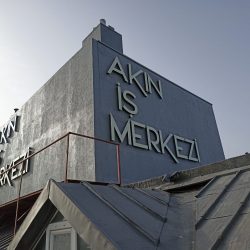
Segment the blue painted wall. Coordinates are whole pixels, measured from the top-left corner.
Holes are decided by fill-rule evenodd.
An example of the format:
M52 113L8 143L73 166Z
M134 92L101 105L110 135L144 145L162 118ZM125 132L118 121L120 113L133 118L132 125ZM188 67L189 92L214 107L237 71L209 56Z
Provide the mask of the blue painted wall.
M94 91L94 106L95 136L107 140L111 140L110 117L111 112L121 132L130 117L133 121L153 127L157 130L161 130L164 139L170 134L174 134L192 140L196 139L198 146L200 158L200 162L190 161L186 159L178 158L178 163L176 163L169 153L162 154L157 152L154 149L150 151L129 145L126 139L121 145L121 171L123 183L128 183L175 172L180 170L197 167L225 159L216 123L213 111L211 104L164 78L124 55L108 47L102 43L93 40ZM128 78L128 64L131 64L133 73L141 69L141 70L148 73L154 82L160 79L162 87L163 99L153 90L151 95L144 96L136 84L130 84L124 81L123 77L117 73L107 74L112 63L117 56ZM115 148L101 143L96 143L96 181L116 182L117 178L116 159ZM132 119L127 112L118 110L117 91L117 83L119 81L122 91L129 90L137 97L134 101L138 108L138 113L132 117ZM137 141L143 144L147 144L146 133L144 129L137 127L135 131L143 137ZM183 148L182 153L185 154L189 152L190 144L179 141L179 146ZM174 144L174 140L172 136L168 144L171 151L176 155L177 153ZM143 78L138 77L139 81L143 82Z

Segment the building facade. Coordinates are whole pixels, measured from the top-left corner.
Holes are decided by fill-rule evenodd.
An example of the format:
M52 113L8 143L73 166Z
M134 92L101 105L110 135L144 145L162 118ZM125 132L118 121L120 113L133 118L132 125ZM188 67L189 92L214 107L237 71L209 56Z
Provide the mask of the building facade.
M34 244L31 249L55 249L49 245L57 240L54 230L61 225L71 238L71 249L76 249L77 242L84 249L89 247L89 240L93 242L93 235L99 235L101 244L93 247L97 249L106 244L107 249L119 248L99 233L98 226L93 226L94 234L87 237L85 233L72 231L68 221L72 216L67 217L57 206L63 206L63 199L67 199L62 194L59 204L50 196L50 191L43 191L50 199L40 198L35 216L29 218L30 225L23 226L20 216L26 217L28 211L42 190L51 187L67 193L69 186L60 186L59 182L84 182L79 186L72 186L81 196L87 190L98 197L103 190L96 192L88 182L122 186L163 176L167 179L175 172L184 171L224 160L224 155L212 107L210 103L195 95L172 82L123 54L122 36L103 21L82 41L82 48L51 77L46 84L31 97L10 119L0 130L0 208L8 217L8 208L13 209L15 216L15 233L20 225L25 234L35 219L47 226L51 224L50 229L36 228L39 232L45 229L46 233L41 235L44 239L33 237ZM92 228L93 217L83 216L82 220ZM145 233L147 238L157 245L156 238ZM51 243L45 239L51 233ZM165 200L168 195L164 194L159 200ZM47 207L49 214L40 212ZM127 194L132 200L134 192ZM125 213L122 219L128 219ZM58 244L64 242L62 237ZM43 242L40 248L38 242ZM160 215L151 209L154 214ZM82 190L82 185L86 190Z

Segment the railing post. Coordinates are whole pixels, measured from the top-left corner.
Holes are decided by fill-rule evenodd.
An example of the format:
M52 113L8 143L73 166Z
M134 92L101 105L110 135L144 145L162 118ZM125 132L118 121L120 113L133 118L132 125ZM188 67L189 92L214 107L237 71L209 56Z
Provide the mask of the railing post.
M68 180L68 166L69 152L69 141L70 131L67 135L67 139L66 150L66 158L65 173L65 177L64 182L67 182Z

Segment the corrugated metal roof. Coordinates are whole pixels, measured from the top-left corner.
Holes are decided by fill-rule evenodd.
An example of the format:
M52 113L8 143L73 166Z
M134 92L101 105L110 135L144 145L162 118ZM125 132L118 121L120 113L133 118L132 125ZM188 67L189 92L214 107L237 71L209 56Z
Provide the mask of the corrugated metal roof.
M16 213L16 201L12 201L9 205L5 206L1 206L0 211L0 250L8 249L7 248L12 239L14 235L14 229ZM24 201L24 199L20 199L19 206L19 210L17 224L17 230L27 215L31 208L34 203L35 199L39 196L36 193L35 195L27 197Z
M7 249L8 246L12 239L14 235L13 229L13 225L5 226L0 227L0 249L3 250Z
M178 250L185 249L250 249L250 167L237 168L236 171L221 171L210 176L207 183L200 188L198 175L185 187L177 190L176 187L181 187L180 183L169 192L149 189L125 187L120 187L112 185L106 186L85 182L79 183L57 183L52 181L44 192L42 200L48 207L48 202L59 210L75 229L82 238L94 249L173 249ZM26 232L19 232L18 240L22 241L22 234L27 236L25 241L32 240L29 233L31 229L36 236L39 229L34 221L43 218L49 210L42 204L36 204L34 210L21 227ZM98 244L93 238L93 234L98 234ZM19 241L12 245L19 246ZM160 187L165 189L164 185ZM33 223L33 227L29 226Z
M115 186L108 186L92 185L86 182L79 184L66 184L62 183L58 184L60 188L77 206L97 227L113 244L118 249L164 249L168 248L173 249L184 249L181 246L188 244L188 242L192 242L193 234L188 225L193 224L194 214L194 195L184 196L180 194L171 196L167 193L162 191L157 191L145 189L139 189L123 188Z
M78 233L92 249L168 249L183 249L183 246L187 246L194 241L194 236L193 232L195 215L195 207L194 192L183 194L171 194L158 190L143 189L119 187L111 185L107 186L92 184L87 182L79 183L57 183L52 180L43 192L20 228L16 236L9 247L9 249L25 249L33 244L42 229L46 225L35 222L43 219L49 217L49 210L43 207L50 203L59 210L61 214L65 217Z
M215 177L196 195L197 200L196 203L197 204L196 211L197 216L196 221L196 249L204 249L204 244L209 249L250 249L250 217L249 213L250 209L250 170L246 171L239 171L233 174Z

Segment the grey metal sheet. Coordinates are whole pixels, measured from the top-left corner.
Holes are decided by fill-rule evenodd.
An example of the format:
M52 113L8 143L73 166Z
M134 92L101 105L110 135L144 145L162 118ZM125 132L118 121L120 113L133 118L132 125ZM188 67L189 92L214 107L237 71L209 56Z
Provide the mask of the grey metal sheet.
M203 197L203 196L197 199L196 202L196 208L197 222L200 219L211 206L211 203L213 203L218 195L219 194L213 194L211 195L207 195Z
M96 249L101 249L114 250L115 248L113 244L109 240L105 234L99 230L97 228L93 222L80 210L78 204L71 200L67 195L56 183L52 182L50 186L50 192L49 199L71 225L76 231L81 238L89 245L91 249L95 250ZM81 197L84 201L84 202L88 203L88 200L83 199L86 197Z
M208 186L207 190L197 197L197 205L196 209L198 216L196 224L196 249L204 249L204 245L208 249L249 249L250 241L250 227L248 222L250 221L249 211L250 203L249 199L250 197L250 190L248 181L249 177L249 171L242 171L237 173L219 177Z
M117 193L112 191L111 187L89 185L97 193L94 194L85 186L81 184L58 184L61 189L67 194L67 196L97 227L114 245L120 249L131 249L132 246L135 249L155 249L154 239L156 242L160 234L163 222L155 218L147 212L133 204L126 198L124 198Z
M196 231L196 247L195 249L199 250L210 249L213 244L217 239L223 230L225 226L228 222L230 218L226 217L221 217L223 218L219 218L211 220L206 220L205 222L205 226L203 223L203 227Z
M13 225L8 225L10 226L0 227L0 249L3 250L7 249L8 246L12 239L14 235L13 229Z
M80 184L67 184L59 183L58 186L67 196L97 227L118 249L186 249L191 248L194 234L194 226L195 206L194 193L190 192L185 195L183 194L173 195L170 200L170 194L160 191L154 191L146 189L141 190L129 188L118 188L119 192L112 186L91 185L86 183ZM177 244L175 240L179 240Z
M250 172L242 171L218 176L197 195L198 191L187 188L180 193L169 193L158 190L131 188L93 184L87 182L79 183L57 183L52 181L48 189L50 202L55 206L72 225L81 237L95 243L93 249L100 249L101 244L103 249L156 249L160 250L167 249L183 250L190 249L249 249L250 235L250 190L248 180ZM21 235L28 235L28 230L32 228L33 221L24 222L26 232L18 233Z
M126 194L131 198L134 199L145 206L146 207L152 210L156 213L163 217L165 216L165 207L167 205L161 202L156 199L155 202L151 202L153 198L142 193L140 191L129 188L118 188ZM155 194L159 193L157 191L152 194L153 195L157 198L160 198L161 200L164 198L163 202L168 203L169 201L170 194L169 196L169 194L165 192L165 196L163 197L164 196L159 197Z
M233 228L227 234L223 242L220 247L220 249L226 250L241 249L250 249L250 218L249 214L241 214L238 219Z
M212 185L211 185L203 192L202 196L207 195L216 194L220 192L220 190L224 188L234 176L236 174L230 174L232 175L228 175L222 176L218 178L214 181Z
M193 246L195 238L194 222L195 220L195 201L193 200L194 194L192 193L186 193L185 202L183 202L183 198L184 194L177 194L171 195L170 204L168 212L168 219L166 224L165 222L162 232L161 240L166 244L159 249L167 249L184 250L193 249ZM189 200L187 199L189 196Z
M228 191L242 189L249 188L250 186L250 172L249 170L247 171L242 171L242 172L238 178L237 182L233 183L235 184L231 186L228 190Z

